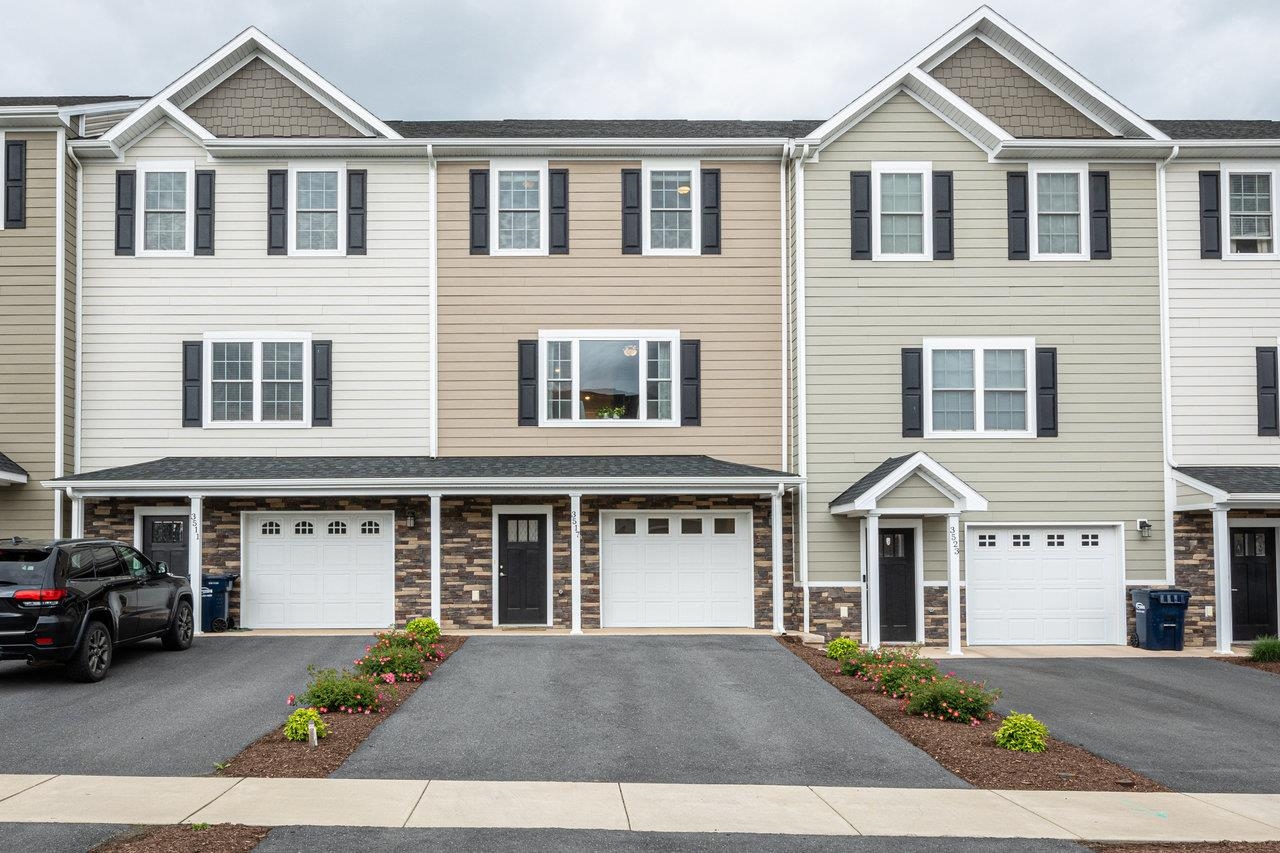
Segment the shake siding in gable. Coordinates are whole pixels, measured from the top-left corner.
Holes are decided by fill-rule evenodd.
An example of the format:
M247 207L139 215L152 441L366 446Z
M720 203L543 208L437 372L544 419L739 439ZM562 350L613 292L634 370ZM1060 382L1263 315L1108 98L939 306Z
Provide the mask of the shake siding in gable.
M858 560L857 520L831 517L827 502L886 458L923 449L987 497L990 511L962 515L962 522L1098 521L1125 522L1128 577L1157 580L1164 577L1159 320L1154 165L1109 164L1112 187L1114 261L1060 262L1007 261L1005 166L991 165L982 151L908 96L898 95L822 152L820 162L806 166L808 359L809 569L812 580L855 580ZM900 350L934 336L1034 336L1038 345L1058 347L1060 437L1052 439L905 439L901 437ZM869 169L872 160L923 160L955 173L955 262L851 262L849 171ZM926 558L929 580L945 578L945 551L938 548ZM926 549L944 541L941 522L926 523ZM1135 531L1136 518L1148 518L1154 526L1152 539L1140 540Z
M173 455L427 454L428 450L428 247L427 168L422 163L375 160L352 162L351 167L368 169L369 224L368 255L356 257L280 257L266 254L267 169L287 167L286 161L207 163L203 150L167 124L129 150L124 164L94 163L84 167L83 469L88 471ZM205 331L273 330L310 331L314 338L333 340L333 427L284 429L250 428L199 429L181 427L181 341L199 339ZM115 169L132 167L139 159L195 159L200 168L216 168L216 255L209 257L116 257L113 252Z

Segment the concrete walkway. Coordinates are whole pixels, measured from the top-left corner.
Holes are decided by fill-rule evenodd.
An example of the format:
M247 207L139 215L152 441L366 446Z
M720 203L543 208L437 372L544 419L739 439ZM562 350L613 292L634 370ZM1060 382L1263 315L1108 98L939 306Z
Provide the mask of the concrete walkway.
M364 779L294 779L5 775L0 776L0 823L167 824L183 822L228 823L273 826L450 827L599 830L682 833L748 833L826 836L883 836L1036 838L1101 841L1280 841L1280 795L1009 791L742 785L681 785L640 783L448 781Z

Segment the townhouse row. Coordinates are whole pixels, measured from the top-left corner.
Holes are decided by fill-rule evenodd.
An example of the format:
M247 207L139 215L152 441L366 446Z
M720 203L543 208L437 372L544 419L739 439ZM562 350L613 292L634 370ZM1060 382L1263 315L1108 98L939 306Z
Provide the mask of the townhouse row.
M191 577L237 573L232 615L246 628L379 627L430 614L449 628L534 625L552 628L749 627L945 645L1126 643L1130 588L1174 583L1192 590L1188 641L1219 646L1276 631L1280 488L1277 272L1272 198L1280 135L1273 122L1148 121L1109 96L1009 22L984 6L826 121L382 121L255 28L247 30L151 97L0 98L5 185L0 261L0 535L95 535L124 540Z

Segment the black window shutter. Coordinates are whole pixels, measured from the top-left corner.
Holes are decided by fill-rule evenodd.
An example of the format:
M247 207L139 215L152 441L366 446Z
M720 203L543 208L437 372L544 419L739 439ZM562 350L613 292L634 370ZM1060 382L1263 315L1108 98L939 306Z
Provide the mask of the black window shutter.
M365 255L367 251L367 170L347 170L347 255Z
M699 426L701 422L701 397L700 340L692 339L681 339L680 344L681 403L681 426Z
M933 259L938 260L954 260L954 250L953 173L949 171L934 171L932 176L933 230Z
M288 249L288 170L269 170L267 174L268 188L268 255L287 255Z
M1058 437L1058 411L1057 348L1036 348L1036 387L1037 437Z
M642 202L641 169L623 169L621 173L621 194L622 254L642 254Z
M202 427L202 394L203 341L196 341L184 341L182 347L182 427Z
M202 256L214 256L215 212L215 172L211 170L196 170L195 175L195 219L194 254Z
M1199 176L1200 229L1201 259L1222 259L1221 189L1220 184L1221 176L1219 171L1200 171Z
M1280 436L1280 387L1278 387L1278 364L1277 347L1257 347L1256 352L1257 376L1258 427L1258 436Z
M4 196L3 201L4 228L26 228L26 141L12 140L5 143L3 153Z
M721 169L702 169L701 174L701 254L706 255L721 255Z
M1028 172L1008 172L1007 178L1008 260L1029 260Z
M1090 257L1095 260L1110 260L1112 256L1111 249L1111 212L1109 171L1090 171L1088 177L1089 181L1090 229Z
M923 348L902 348L901 357L902 437L923 437Z
M538 426L538 340L518 340L518 426Z
M851 260L870 260L872 256L872 204L871 173L867 171L850 172L851 184Z
M548 231L549 240L548 245L548 254L569 254L569 201L568 188L569 174L568 169L550 169L548 173L549 186L548 207L549 216Z
M132 170L117 170L116 176L115 254L119 256L131 256L135 254L136 202L136 172Z
M312 427L332 427L332 354L333 344L331 340L313 340L312 345Z
M469 213L470 255L489 255L489 169L472 169L469 173Z

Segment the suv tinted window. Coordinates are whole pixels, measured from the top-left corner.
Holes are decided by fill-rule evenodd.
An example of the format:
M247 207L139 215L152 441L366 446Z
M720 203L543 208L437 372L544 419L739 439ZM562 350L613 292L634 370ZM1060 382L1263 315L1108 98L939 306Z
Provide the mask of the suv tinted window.
M42 583L45 579L49 568L53 562L51 551L39 549L6 549L0 552L0 583L14 584Z
M67 562L67 580L86 580L94 577L94 564L91 550L87 548L79 548L71 551Z
M112 546L96 546L92 548L95 565L96 576L100 579L126 576L125 566Z
M124 546L116 546L116 550L122 560L127 572L135 578L144 578L148 575L149 567L146 559L138 552L132 548Z

